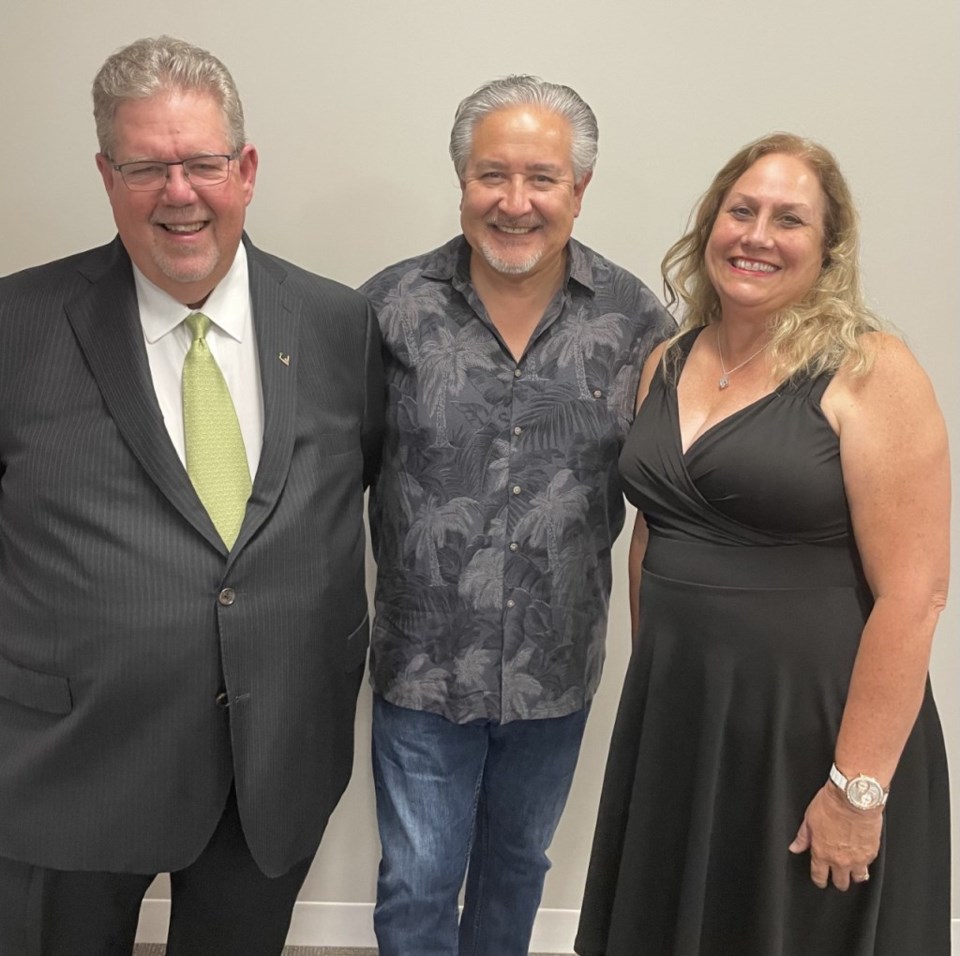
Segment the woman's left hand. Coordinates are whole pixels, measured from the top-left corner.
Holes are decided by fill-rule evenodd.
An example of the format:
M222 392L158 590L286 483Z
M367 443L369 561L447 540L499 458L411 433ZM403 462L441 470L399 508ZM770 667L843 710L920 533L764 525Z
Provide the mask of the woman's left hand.
M858 810L848 804L844 796L835 785L827 781L809 804L797 834L789 849L792 853L799 854L809 850L811 879L819 888L826 888L831 879L837 890L846 891L851 883L862 883L869 879L869 865L878 855L883 821L883 808L864 811Z

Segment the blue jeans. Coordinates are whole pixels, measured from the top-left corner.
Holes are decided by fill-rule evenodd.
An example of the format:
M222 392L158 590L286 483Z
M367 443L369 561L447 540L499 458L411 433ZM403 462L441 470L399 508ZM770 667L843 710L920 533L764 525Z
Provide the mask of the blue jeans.
M373 721L373 764L382 855L374 920L380 956L526 956L549 862L547 852L566 802L578 756L588 709L561 718L518 721L503 725L483 719L459 726L436 714L397 707L374 694ZM467 872L463 913L458 925L458 894Z

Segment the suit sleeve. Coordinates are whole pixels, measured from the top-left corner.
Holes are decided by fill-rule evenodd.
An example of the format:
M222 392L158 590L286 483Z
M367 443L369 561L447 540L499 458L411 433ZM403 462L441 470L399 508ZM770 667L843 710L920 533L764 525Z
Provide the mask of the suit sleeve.
M380 468L384 422L385 390L382 359L382 346L379 325L375 314L371 306L367 305L366 310L365 361L365 404L362 433L362 444L364 459L364 486L369 487L376 479Z

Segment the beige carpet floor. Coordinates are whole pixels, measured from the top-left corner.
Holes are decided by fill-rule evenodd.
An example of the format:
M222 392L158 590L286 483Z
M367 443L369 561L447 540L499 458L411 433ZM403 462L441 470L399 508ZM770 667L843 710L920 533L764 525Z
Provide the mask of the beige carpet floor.
M370 949L349 949L339 948L290 946L284 949L283 956L377 956L376 950ZM134 948L133 956L164 956L165 948L162 944L137 944Z
M283 956L378 956L375 949L351 949L339 948L290 946L284 948ZM137 944L134 948L133 956L164 956L165 948L162 944Z
M283 956L377 956L376 950L372 949L309 947L291 946L284 949ZM134 948L133 956L164 956L164 946L160 944L137 944ZM549 954L542 954L542 956L549 956Z
M376 950L366 949L321 948L293 946L284 948L283 956L377 956ZM165 948L162 944L137 944L134 948L133 956L164 956Z

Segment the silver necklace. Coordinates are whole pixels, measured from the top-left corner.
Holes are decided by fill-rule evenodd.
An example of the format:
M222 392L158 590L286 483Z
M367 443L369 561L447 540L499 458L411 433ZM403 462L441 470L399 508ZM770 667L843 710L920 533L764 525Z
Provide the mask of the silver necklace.
M769 340L746 359L733 368L728 370L725 365L719 325L718 324L716 335L718 353L722 374L717 385L721 391L725 389L730 385L729 376L745 366L766 349L769 344Z

